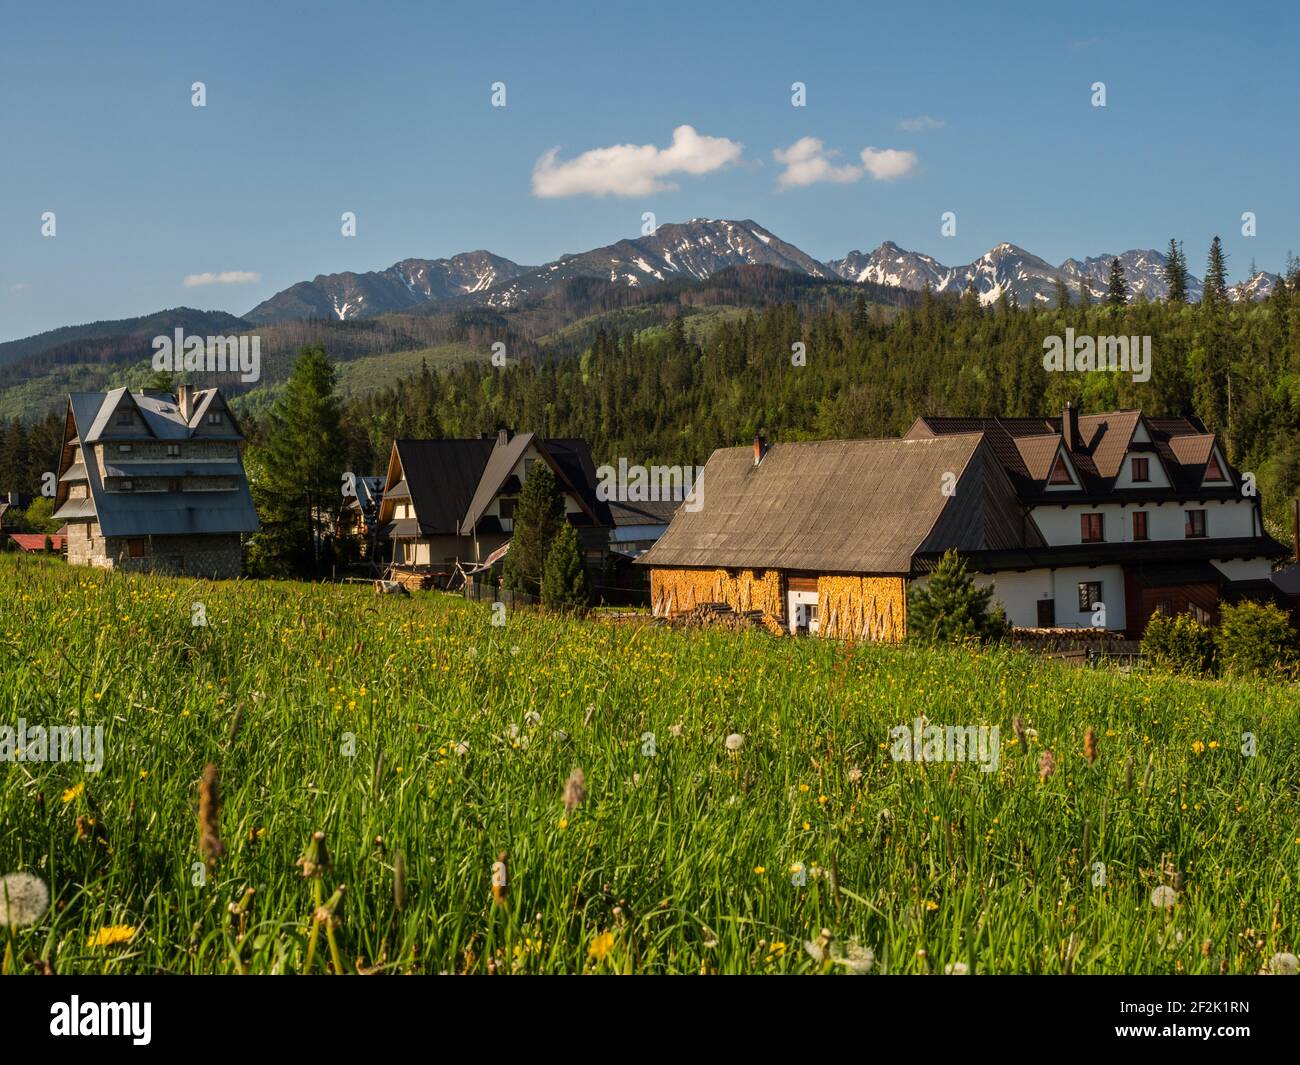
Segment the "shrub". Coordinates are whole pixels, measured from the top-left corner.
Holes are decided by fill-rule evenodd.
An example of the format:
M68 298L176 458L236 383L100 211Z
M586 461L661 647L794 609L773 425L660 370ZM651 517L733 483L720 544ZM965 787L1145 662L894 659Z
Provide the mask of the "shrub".
M1287 614L1275 605L1246 601L1236 605L1223 605L1220 627L1215 635L1219 663L1225 673L1238 676L1256 676L1280 673L1294 674L1300 661L1300 642Z
M1214 629L1198 621L1189 614L1180 614L1172 618L1160 611L1151 616L1141 642L1141 651L1152 665L1173 672L1197 675L1213 672L1215 663Z
M910 638L924 644L976 642L987 642L1001 639L1009 629L1005 614L997 604L991 608L992 588L978 588L967 572L965 562L952 550L946 553L925 586L912 588L909 594L908 617L908 633Z

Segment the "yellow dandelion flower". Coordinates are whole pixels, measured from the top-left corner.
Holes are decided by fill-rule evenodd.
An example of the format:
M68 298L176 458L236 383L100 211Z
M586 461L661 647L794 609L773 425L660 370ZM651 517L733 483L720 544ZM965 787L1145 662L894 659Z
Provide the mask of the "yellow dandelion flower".
M615 936L610 932L605 932L596 936L589 946L588 955L598 962L603 961L613 945Z
M102 926L96 934L90 937L87 944L89 948L113 946L122 943L130 941L136 933L136 927L127 925Z
M764 866L758 865L754 867L754 873L760 876L764 875L766 871Z
M63 792L61 797L64 804L70 803L80 796L84 791L86 782L82 781Z

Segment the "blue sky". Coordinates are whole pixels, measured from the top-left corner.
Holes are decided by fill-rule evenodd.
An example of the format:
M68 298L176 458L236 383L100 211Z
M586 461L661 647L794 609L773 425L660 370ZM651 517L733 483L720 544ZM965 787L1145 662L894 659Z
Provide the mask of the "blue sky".
M1250 4L1248 20L1217 4L1169 4L1163 15L1129 4L620 3L236 3L22 4L8 2L0 56L0 341L64 325L185 305L242 313L281 288L324 272L381 269L404 257L436 258L482 247L528 265L639 234L644 210L663 223L698 216L754 219L820 260L891 240L951 264L968 262L1004 239L1053 261L1165 244L1178 235L1199 275L1211 236L1222 235L1234 280L1250 265L1277 271L1300 241L1294 63L1300 20L1296 5ZM725 149L687 153L707 172L679 173L651 147L618 160L619 180L658 160L660 188L629 196L593 195L582 153L618 145L668 147L683 124ZM782 189L775 156L806 137L823 143L806 174L840 177ZM553 148L568 179L534 190L534 165ZM875 177L859 157L867 147L911 154ZM261 280L186 286L187 275L256 274ZM357 236L340 236L341 212L357 213ZM807 107L791 107L792 82L807 84ZM1242 212L1256 212L1258 236L1241 236ZM957 213L957 235L940 236L942 212ZM191 106L192 82L206 83L207 107ZM507 107L492 108L490 86L505 82ZM57 236L40 235L44 211L56 212ZM1091 106L1093 82L1105 82L1107 107ZM925 115L931 129L900 128Z

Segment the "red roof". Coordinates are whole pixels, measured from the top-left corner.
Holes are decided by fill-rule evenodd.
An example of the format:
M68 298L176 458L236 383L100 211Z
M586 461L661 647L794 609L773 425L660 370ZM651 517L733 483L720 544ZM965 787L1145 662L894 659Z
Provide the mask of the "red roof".
M12 533L8 535L22 550L30 552L43 552L47 537L43 534L28 534ZM61 551L64 546L65 537L60 535L52 535L48 537L55 551Z

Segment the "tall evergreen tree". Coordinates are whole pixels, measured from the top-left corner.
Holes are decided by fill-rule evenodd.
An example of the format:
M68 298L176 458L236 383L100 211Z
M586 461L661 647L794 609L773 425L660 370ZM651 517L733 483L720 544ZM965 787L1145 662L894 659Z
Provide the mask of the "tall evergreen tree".
M259 574L277 576L314 571L320 566L322 519L341 511L345 445L340 426L340 406L335 391L335 372L323 347L311 346L301 349L288 382L272 413L268 445L252 458L251 485L258 508L261 529L250 542L250 567Z
M546 607L557 610L580 610L590 603L590 587L577 532L569 522L563 520L546 557L541 584L541 598Z
M1055 304L1057 308L1064 308L1069 307L1071 303L1067 285L1064 277L1057 277L1055 284Z
M535 461L526 475L514 512L512 537L504 567L503 582L507 589L538 595L547 557L555 539L566 522L564 516L564 501L553 472L544 460Z
M1165 277L1168 287L1168 302L1184 304L1187 302L1187 271L1185 258L1180 242L1171 237L1166 257Z
M1109 273L1107 303L1113 307L1122 307L1128 303L1129 294L1128 287L1122 265L1118 257L1114 257L1111 262Z
M1226 256L1222 249L1221 238L1217 235L1213 238L1208 257L1203 300L1208 307L1227 300L1227 279Z

